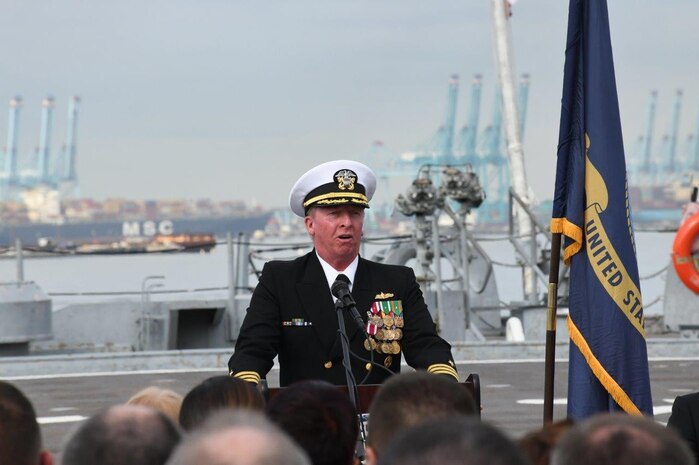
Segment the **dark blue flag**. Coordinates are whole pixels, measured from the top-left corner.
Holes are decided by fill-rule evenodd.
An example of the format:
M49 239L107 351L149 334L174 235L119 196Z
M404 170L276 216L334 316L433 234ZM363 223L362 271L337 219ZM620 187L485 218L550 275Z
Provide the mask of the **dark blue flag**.
M570 0L556 178L551 232L563 234L564 260L570 267L570 284L568 328L571 340L569 365L568 414L574 418L583 418L598 412L622 410L632 414L652 415L652 407L642 303L627 187L625 162L606 0Z

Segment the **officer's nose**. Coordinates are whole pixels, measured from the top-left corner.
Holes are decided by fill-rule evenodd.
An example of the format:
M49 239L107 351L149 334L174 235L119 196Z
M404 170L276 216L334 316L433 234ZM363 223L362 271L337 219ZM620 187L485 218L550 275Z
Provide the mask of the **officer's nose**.
M339 215L340 225L345 226L351 223L351 219L349 214L346 212L344 212Z

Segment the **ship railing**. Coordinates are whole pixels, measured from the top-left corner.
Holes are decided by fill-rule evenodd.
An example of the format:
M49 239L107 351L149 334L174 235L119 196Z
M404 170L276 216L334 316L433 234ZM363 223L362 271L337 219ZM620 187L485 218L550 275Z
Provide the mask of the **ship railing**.
M539 282L546 288L549 279L548 274L551 246L551 236L549 225L545 224L532 209L528 202L524 201L513 189L509 189L508 204L509 208L508 229L508 234L511 242L525 266L531 269ZM532 226L530 234L520 235L516 228L516 214L525 214ZM560 270L559 283L567 282L568 267L561 265Z

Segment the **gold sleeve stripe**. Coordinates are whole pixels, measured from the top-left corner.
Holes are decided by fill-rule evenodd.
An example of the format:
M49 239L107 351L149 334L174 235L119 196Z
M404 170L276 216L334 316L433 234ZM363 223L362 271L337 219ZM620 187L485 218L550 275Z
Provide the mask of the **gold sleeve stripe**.
M434 371L429 373L439 375L444 375L449 376L453 378L457 381L459 381L459 380L458 376L453 373L445 371L443 372L438 371Z
M428 367L427 371L430 372L431 370L438 369L447 369L452 371L456 374L456 369L452 366L448 364L433 364Z
M251 371L243 371L232 374L233 377L239 378L252 383L257 384L260 382L260 376L257 372Z
M444 368L435 368L427 371L430 373L441 374L449 374L453 376L456 376L457 374L453 369L451 370Z
M458 380L458 375L456 370L452 367L448 365L444 364L433 364L428 367L427 372L435 374L444 374L449 375L453 377Z

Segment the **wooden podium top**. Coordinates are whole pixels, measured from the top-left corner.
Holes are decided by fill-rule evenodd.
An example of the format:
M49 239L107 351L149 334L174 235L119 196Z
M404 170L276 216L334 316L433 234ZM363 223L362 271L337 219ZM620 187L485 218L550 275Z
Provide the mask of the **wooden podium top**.
M361 385L357 386L358 394L358 404L359 413L368 413L372 400L381 386L380 384L373 384L369 385ZM465 382L458 383L470 392L475 402L479 417L480 415L481 398L480 391L480 380L478 374L473 373L468 376ZM268 401L286 388L267 388L267 392L263 393ZM337 386L338 389L347 392L347 386Z

